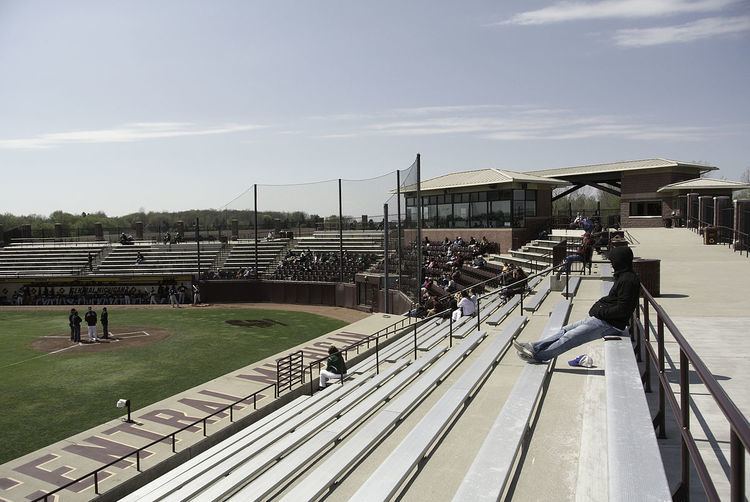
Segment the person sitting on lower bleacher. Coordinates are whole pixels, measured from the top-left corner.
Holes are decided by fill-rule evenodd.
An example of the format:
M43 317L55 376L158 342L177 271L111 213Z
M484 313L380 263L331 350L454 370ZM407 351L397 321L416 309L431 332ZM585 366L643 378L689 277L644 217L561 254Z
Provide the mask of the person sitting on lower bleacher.
M347 371L346 364L338 348L332 345L328 350L329 354L326 368L320 372L319 381L319 388L322 389L326 387L329 380L341 380L346 375Z
M512 341L521 358L529 362L541 362L552 359L573 348L588 342L608 336L627 336L626 327L629 320L638 303L640 284L638 276L632 269L633 253L629 247L616 247L609 253L614 272L615 281L608 295L598 300L589 311L589 317L563 327L554 335L532 344Z
M461 317L466 316L473 316L476 310L476 304L470 299L468 290L463 290L461 293L461 298L458 302L457 307L452 314L452 319L454 322L458 321Z

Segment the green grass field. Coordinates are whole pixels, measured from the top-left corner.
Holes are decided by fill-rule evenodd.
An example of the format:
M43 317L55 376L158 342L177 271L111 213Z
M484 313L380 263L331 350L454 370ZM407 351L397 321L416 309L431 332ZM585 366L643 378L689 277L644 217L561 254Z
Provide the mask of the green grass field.
M129 397L137 409L282 351L345 325L342 321L307 313L275 310L206 308L162 309L118 309L113 306L110 310L110 331L114 334L143 329L165 330L170 336L148 345L96 352L74 349L55 354L37 357L46 353L31 346L34 341L49 335L68 335L67 312L50 310L0 312L0 432L0 464L120 416L122 411L115 408L114 403L118 397ZM229 325L226 320L250 320L268 318L287 324L261 328ZM86 338L84 325L82 339Z

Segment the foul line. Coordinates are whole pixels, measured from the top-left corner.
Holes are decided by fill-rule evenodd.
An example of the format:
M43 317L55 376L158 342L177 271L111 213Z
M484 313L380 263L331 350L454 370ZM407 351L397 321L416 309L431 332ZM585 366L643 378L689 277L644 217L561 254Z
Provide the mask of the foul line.
M77 344L59 349L24 360L8 364L0 367L2 369L10 367L44 357L66 351L70 349L91 346L95 346L92 344L88 344L80 345ZM129 332L118 334L110 334L114 337L119 337L126 336L128 339L148 336L152 336L150 334L144 331L137 331L133 332ZM69 336L61 335L49 335L42 338L69 338Z

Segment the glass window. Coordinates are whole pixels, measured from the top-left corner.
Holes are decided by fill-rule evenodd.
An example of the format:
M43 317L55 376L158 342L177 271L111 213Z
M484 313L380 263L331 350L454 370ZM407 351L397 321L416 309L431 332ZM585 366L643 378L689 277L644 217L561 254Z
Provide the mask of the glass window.
M493 192L487 192L487 200L492 201L500 200L500 193L496 191L491 191Z
M437 221L436 228L449 228L451 223L452 215L452 204L437 204Z
M453 226L459 228L465 228L469 226L469 208L470 204L467 202L460 203L454 203L453 208Z
M525 200L525 190L513 190L513 200Z
M406 228L416 228L417 220L417 208L414 206L410 206L406 208Z
M489 226L497 228L502 227L511 227L511 208L509 200L491 201L491 209L489 221Z
M630 203L630 216L662 216L662 205L661 201L638 201Z
M536 201L534 200L526 200L525 207L525 216L528 217L535 217L536 215Z
M529 201L535 201L536 199L536 190L526 190L526 200Z
M417 201L416 197L409 197L407 198L406 199L406 205L409 206L416 206Z
M471 202L471 227L476 228L483 228L487 226L487 202Z
M513 200L513 227L525 227L525 219L524 221L526 206L526 200Z
M423 212L422 221L424 228L435 228L435 224L437 215L437 205L427 205L422 208Z

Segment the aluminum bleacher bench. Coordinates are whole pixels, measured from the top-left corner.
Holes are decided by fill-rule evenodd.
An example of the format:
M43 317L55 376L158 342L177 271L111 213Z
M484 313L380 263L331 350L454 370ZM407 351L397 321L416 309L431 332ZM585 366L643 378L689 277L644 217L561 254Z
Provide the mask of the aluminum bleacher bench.
M507 399L505 404L497 417L453 499L456 502L497 501L505 490L507 482L510 478L513 466L524 439L532 416L552 362L544 364L526 364ZM540 340L555 333L566 323L572 303L566 299L556 304L541 334Z
M418 464L426 455L428 451L441 437L450 424L458 415L463 405L481 384L509 345L511 340L522 330L527 319L524 315L513 319L474 362L445 393L441 398L365 482L352 497L354 501L386 501L395 496L399 488L410 475Z
M570 297L574 297L580 284L582 279L578 276L570 276L567 290ZM563 289L562 293L565 294L565 289Z
M618 339L609 339L605 341L605 365L607 404L607 439L609 501L634 501L638 500L661 501L671 501L672 499L641 379L640 373L629 336Z
M142 500L153 500L161 493L167 493L168 485L172 483L187 471L194 469L196 465L223 451L228 440L216 445L170 471L121 499L120 502L132 502ZM256 431L277 425L298 413L305 407L306 401L311 400L310 396L303 395L297 398L285 406L266 416L229 438L236 442Z
M483 332L476 332L464 340L431 366L425 373L385 406L347 441L346 445L332 455L343 470L349 467L371 447L384 437L442 381L486 336ZM347 423L340 419L326 427L320 434L254 481L235 494L229 500L248 501L265 500L291 480L310 459L321 452L329 445L339 440L350 431L355 422ZM309 495L302 498L289 498L285 500L309 500Z
M485 323L492 325L497 325L501 323L520 302L520 295L515 295L507 301L506 304L489 316Z
M613 273L611 264L607 263L603 264L601 264L599 268L600 272L600 276L605 279L612 279L613 277Z
M298 458L299 451L310 451L333 442L357 425L374 410L401 390L430 365L434 363L434 367L443 364L441 360L435 363L446 350L439 347L419 358L378 388L370 384L363 386L346 399L317 414L295 429L294 433L285 435L261 451L243 451L231 459L174 493L170 500L183 500L194 497L198 500L223 500L236 493L282 458L291 457L285 464L286 465ZM256 492L244 493L237 500L255 500ZM352 397L359 398L354 405ZM377 381L379 375L372 380Z
M159 500L165 497L169 499L181 499L173 494L177 491L190 488L198 490L207 484L206 477L213 481L217 476L212 472L228 472L236 465L289 434L324 412L326 416L334 410L338 413L342 413L367 395L369 391L383 384L406 367L410 361L404 361L391 367L372 378L361 378L344 385L332 385L309 399L291 416L285 415L281 421L275 421L245 433L245 431L236 434L182 465L174 476L170 471L166 482L160 477L124 500L130 501L150 501Z
M524 306L524 310L534 312L538 309L544 300L550 292L550 285L549 281L545 281L543 285L539 287L536 293Z

